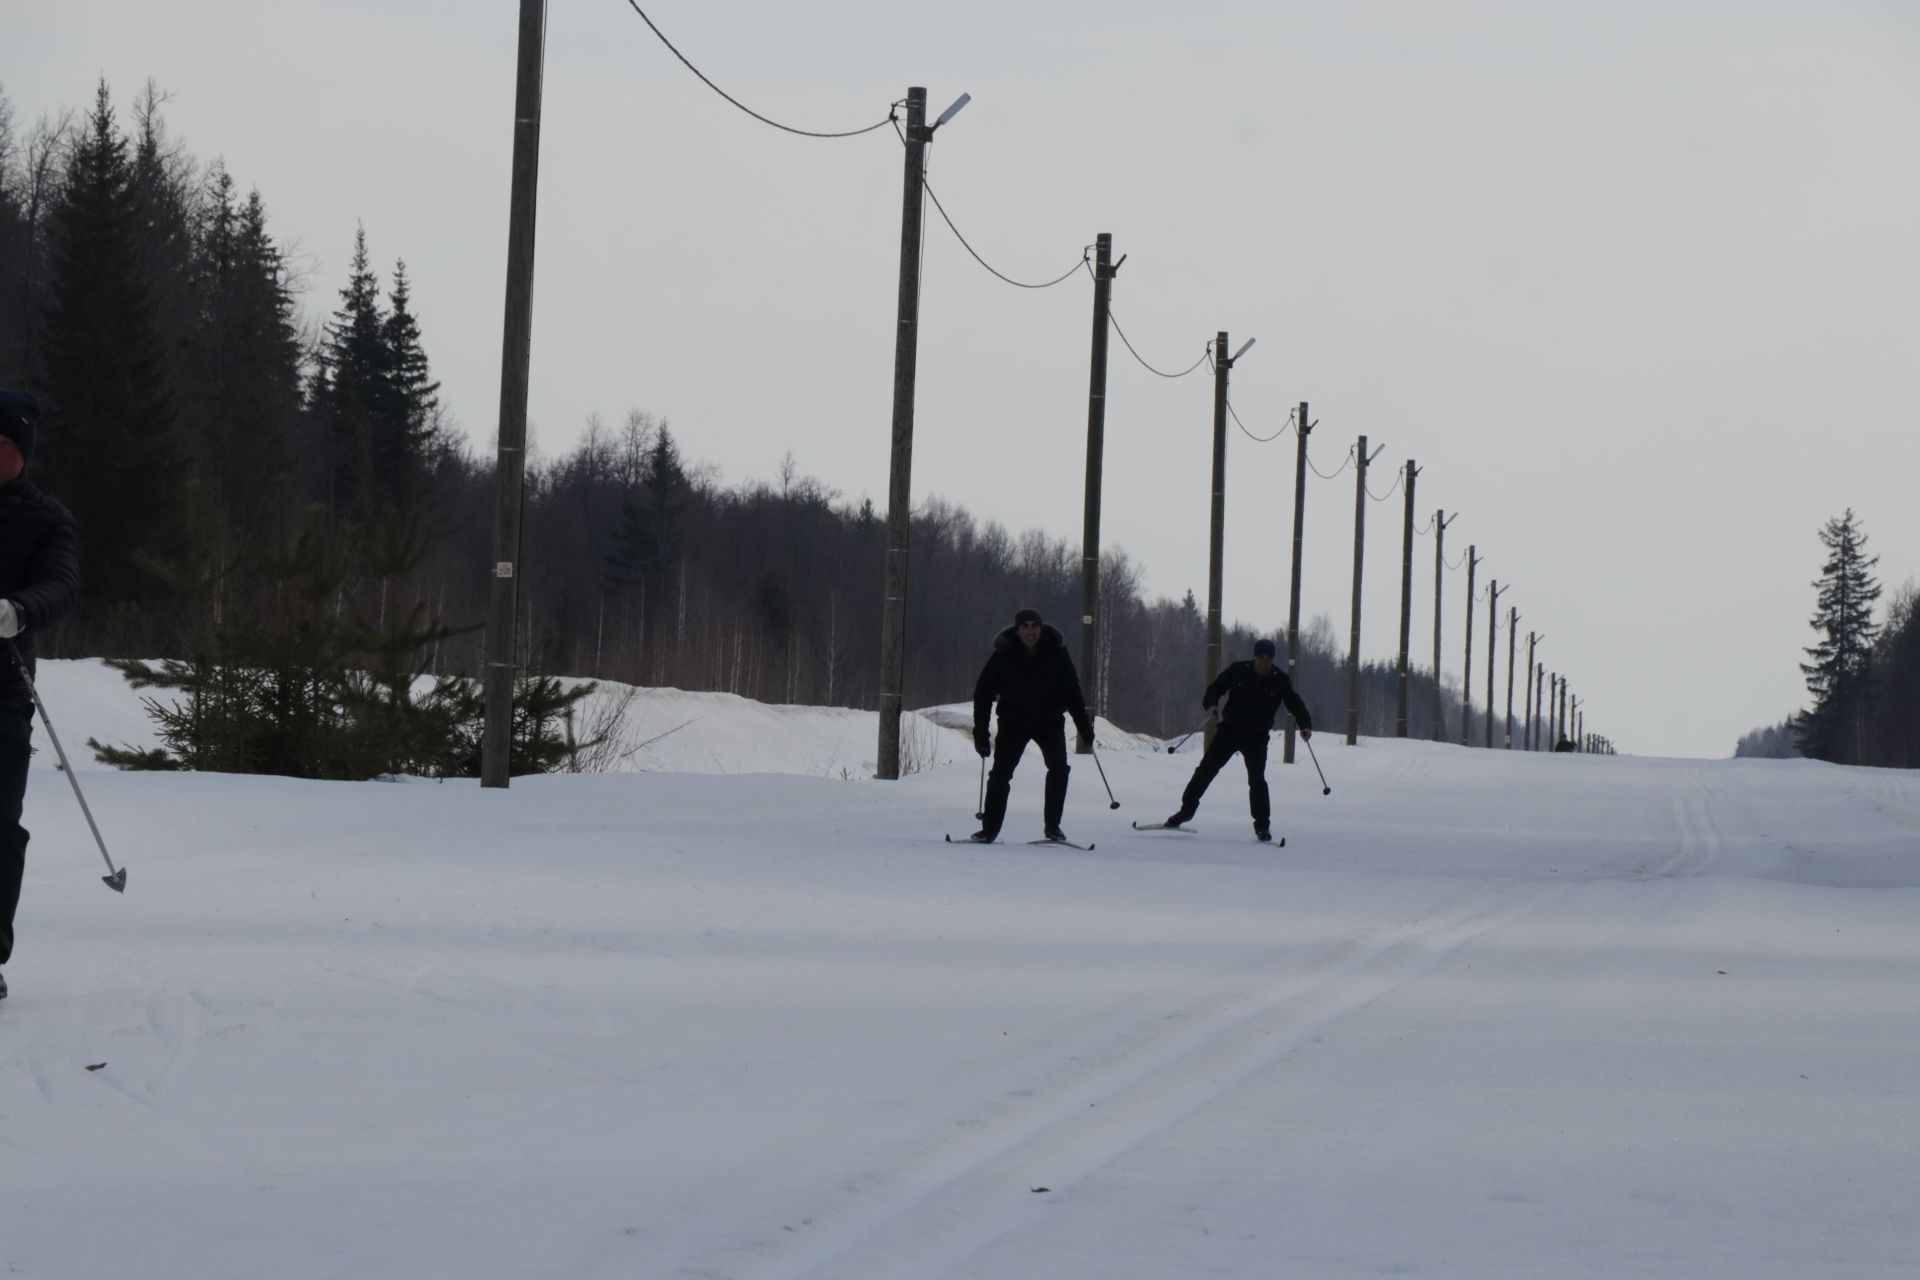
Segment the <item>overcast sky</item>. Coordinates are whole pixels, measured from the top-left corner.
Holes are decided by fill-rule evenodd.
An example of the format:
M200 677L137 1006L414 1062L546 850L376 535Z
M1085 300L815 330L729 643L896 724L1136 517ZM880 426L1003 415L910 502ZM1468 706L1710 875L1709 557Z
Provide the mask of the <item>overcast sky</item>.
M1371 486L1384 495L1412 457L1421 522L1454 510L1448 558L1474 544L1549 664L1589 701L1588 727L1636 753L1728 755L1738 734L1798 709L1822 521L1854 507L1890 590L1920 573L1914 422L1920 374L1920 8L1893 0L1612 0L1579 4L1513 0L1225 0L1200 8L1121 0L978 0L947 5L642 0L657 23L714 80L764 115L822 132L872 124L915 83L937 111L964 90L974 99L930 149L930 183L975 248L1008 276L1051 280L1102 230L1127 257L1113 311L1147 361L1185 369L1217 330L1259 342L1234 370L1232 400L1247 428L1265 435L1309 400L1314 464L1331 473L1360 433L1383 445ZM886 497L902 161L891 129L837 142L790 137L740 114L676 63L624 0L557 0L549 14L531 401L536 442L550 456L573 446L588 415L654 411L728 482L772 475L784 454L849 497ZM264 193L274 230L309 266L308 311L332 310L358 222L383 265L403 256L444 399L480 449L492 444L497 408L517 4L509 0L289 5L243 0L14 5L0 79L22 125L61 105L84 105L102 75L123 107L149 76L168 92L171 133ZM1084 274L1048 291L1011 289L976 264L928 210L913 494L1077 540L1081 526L1091 285ZM1154 378L1113 346L1102 532L1144 566L1150 591L1206 597L1211 379ZM1236 431L1229 442L1226 615L1283 631L1292 515L1293 437L1258 445ZM1308 482L1303 610L1348 633L1354 494L1351 474ZM1369 504L1364 656L1389 659L1397 647L1401 501ZM1433 542L1416 539L1414 652L1431 662ZM1445 668L1459 678L1465 571L1447 574ZM1484 698L1484 605L1475 650L1476 706Z

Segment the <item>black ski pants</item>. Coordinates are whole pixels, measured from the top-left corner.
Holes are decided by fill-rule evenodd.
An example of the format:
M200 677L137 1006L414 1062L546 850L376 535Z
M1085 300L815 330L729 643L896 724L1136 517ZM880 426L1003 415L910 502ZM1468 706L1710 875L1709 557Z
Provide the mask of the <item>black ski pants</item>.
M1044 826L1055 829L1061 824L1070 773L1063 722L1057 718L1050 727L1017 726L1001 720L995 742L993 763L987 782L983 828L990 836L997 835L1004 821L1010 793L1011 778L1030 740L1038 745L1047 768L1044 804Z
M28 832L20 825L28 776L32 722L32 702L9 698L0 701L0 966L9 962L14 942L13 924L23 880Z
M1201 800L1213 780L1236 752L1243 756L1248 778L1250 813L1256 824L1268 824L1271 816L1270 798L1265 772L1269 738L1266 731L1244 735L1222 727L1217 731L1198 764L1182 797L1182 810L1188 812L1197 811Z

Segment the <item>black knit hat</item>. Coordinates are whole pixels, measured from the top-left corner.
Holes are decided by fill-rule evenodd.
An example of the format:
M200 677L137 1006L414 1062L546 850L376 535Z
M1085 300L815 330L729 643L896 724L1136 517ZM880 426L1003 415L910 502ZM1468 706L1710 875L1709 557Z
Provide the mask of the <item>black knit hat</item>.
M26 459L30 461L34 446L35 432L34 424L40 414L38 403L31 394L23 391L0 390L0 435L12 440Z
M1253 648L1254 657L1263 656L1273 657L1276 653L1276 645L1272 640L1263 638L1255 642Z
M1024 608L1017 611L1013 618L1016 626L1025 623L1031 623L1038 624L1042 622L1042 615L1036 610L1029 608Z

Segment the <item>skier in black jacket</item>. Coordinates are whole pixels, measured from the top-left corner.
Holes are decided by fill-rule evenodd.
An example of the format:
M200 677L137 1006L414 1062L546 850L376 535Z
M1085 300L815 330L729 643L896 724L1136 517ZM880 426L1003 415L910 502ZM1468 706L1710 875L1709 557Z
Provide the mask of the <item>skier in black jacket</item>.
M1205 689L1202 708L1220 724L1184 792L1179 810L1167 819L1167 826L1180 826L1193 818L1209 785L1235 752L1241 753L1247 768L1250 806L1256 838L1270 840L1270 798L1265 773L1268 739L1279 709L1283 704L1298 723L1303 739L1310 739L1312 721L1306 705L1296 693L1288 676L1275 665L1275 644L1263 638L1254 644L1252 660L1232 663ZM1224 696L1225 712L1219 708Z
M13 946L13 923L22 884L28 832L20 825L28 776L33 709L30 692L14 664L15 653L33 669L33 634L60 619L78 595L78 542L75 522L66 508L25 479L24 472L33 450L38 405L29 393L0 390L0 966L9 962ZM0 974L0 999L6 996L5 977Z
M1065 840L1061 825L1070 771L1061 715L1071 715L1079 735L1091 742L1095 732L1073 664L1060 631L1044 622L1036 610L1022 609L1015 616L1015 624L1000 632L974 690L974 740L978 755L995 759L987 781L983 826L971 839L987 843L996 838L1005 818L1012 776L1029 741L1038 743L1047 768L1044 807L1044 834L1048 840ZM988 732L989 713L998 699L999 733L990 747Z

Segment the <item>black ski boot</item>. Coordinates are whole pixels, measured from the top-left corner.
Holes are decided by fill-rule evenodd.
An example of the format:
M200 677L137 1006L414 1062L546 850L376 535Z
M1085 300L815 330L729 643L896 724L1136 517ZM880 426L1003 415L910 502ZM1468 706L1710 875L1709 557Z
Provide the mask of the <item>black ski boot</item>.
M997 832L982 829L972 834L967 840L977 843L992 843L997 837Z
M1254 826L1254 833L1257 840L1263 842L1270 842L1272 838L1269 821L1255 821Z
M1183 826L1192 820L1197 810L1182 807L1167 818L1165 824L1169 827Z
M1050 841L1065 842L1067 838L1062 828L1056 824L1044 829L1044 838Z
M0 999L6 998L7 994L7 988L3 973L0 974Z

